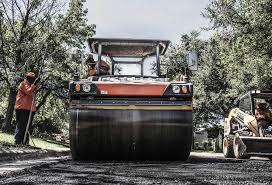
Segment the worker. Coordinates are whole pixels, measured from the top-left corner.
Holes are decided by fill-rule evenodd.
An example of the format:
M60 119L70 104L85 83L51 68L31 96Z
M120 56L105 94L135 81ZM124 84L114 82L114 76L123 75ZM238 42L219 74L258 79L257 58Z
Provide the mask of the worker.
M268 108L268 107L267 103L258 103L256 109L257 109L256 114L256 118L258 122L262 127L264 129L268 128L268 127L270 124L272 117L271 111Z
M100 65L100 70L99 74L102 75L109 75L109 71L110 67L104 60L101 60Z
M39 79L40 78L36 78L34 73L32 72L27 72L25 75L25 79L21 82L18 88L18 90L16 98L16 107L15 105L16 111L16 119L15 140L15 144L28 144L29 140L28 136L26 142L27 143L23 143L25 133L29 118L30 114L30 111L32 111L29 128L30 135L32 131L32 124L33 116L36 110L34 99L36 88L36 84L38 83Z
M94 60L92 55L88 55L88 56L85 61L85 64L89 66L88 67L87 77L92 76L97 76L96 66L96 62ZM100 64L99 75L109 75L109 72L108 72L110 68L108 64L103 60L101 60Z
M96 63L94 60L92 55L88 55L88 56L85 61L85 63L88 67L87 72L87 77L92 76L94 76L96 72L96 67L95 69Z

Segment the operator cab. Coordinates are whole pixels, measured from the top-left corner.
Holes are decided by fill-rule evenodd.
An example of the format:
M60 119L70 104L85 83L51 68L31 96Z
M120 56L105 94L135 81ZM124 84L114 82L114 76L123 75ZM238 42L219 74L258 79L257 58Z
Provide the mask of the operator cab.
M147 78L154 79L158 78L163 77L160 73L160 56L165 53L171 41L165 40L150 40L128 39L113 39L95 38L91 38L87 40L92 54L97 55L97 61L95 66L97 75L101 81L111 81L123 79L127 79L131 78L135 80ZM99 69L104 61L110 66L109 75L101 74ZM90 79L93 80L92 76Z

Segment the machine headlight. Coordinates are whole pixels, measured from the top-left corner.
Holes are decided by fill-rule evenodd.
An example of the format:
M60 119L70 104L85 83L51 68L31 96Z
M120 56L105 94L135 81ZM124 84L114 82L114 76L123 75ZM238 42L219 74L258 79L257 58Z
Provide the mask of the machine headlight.
M178 85L174 85L172 88L173 93L177 94L180 93L180 87Z
M90 92L91 88L92 87L88 84L83 84L82 86L82 90L87 93Z

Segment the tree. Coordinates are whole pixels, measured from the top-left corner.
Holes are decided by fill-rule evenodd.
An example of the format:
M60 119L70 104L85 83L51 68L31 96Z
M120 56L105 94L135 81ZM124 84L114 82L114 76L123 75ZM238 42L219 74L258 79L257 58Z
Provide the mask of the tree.
M199 36L199 32L197 31L192 31L189 35L187 34L181 36L181 39L179 44L174 45L170 46L170 47L165 55L162 59L162 65L166 66L164 69L163 73L167 73L167 76L172 79L179 78L180 74L185 75L186 72L189 77L191 77L192 73L187 69L186 59L186 55L191 51L195 51L199 53L200 57L203 50L205 43L206 42L198 38Z
M272 51L271 47L272 39L272 16L271 12L272 2L268 0L212 0L204 12L204 16L209 19L212 25L209 29L214 31L213 36L207 41L197 41L200 39L189 39L194 38L187 35L183 36L180 44L176 46L167 54L169 59L168 64L175 63L175 61L182 61L190 43L205 43L199 45L201 49L196 49L201 55L201 59L198 71L191 74L191 78L194 84L194 100L195 122L200 123L215 122L227 115L229 110L234 107L237 98L250 90L255 89L267 90L272 88L271 82L272 78L271 70L272 68ZM178 66L185 65L183 60L183 63L179 62L175 68L181 69ZM176 75L178 70L171 73Z
M68 10L65 12L62 11L64 5L61 0L9 0L11 1L0 0L1 24L0 30L1 36L1 54L2 58L0 62L4 70L1 70L0 75L4 80L9 90L8 106L2 130L7 131L11 131L11 122L15 103L16 89L19 83L23 78L24 73L29 70L33 70L38 74L42 71L43 75L40 87L37 91L40 102L38 102L38 109L46 102L46 98L50 95L60 98L64 98L67 91L69 75L75 64L69 60L71 51L75 48L82 49L84 41L95 33L95 25L87 25L85 16L88 11L83 9L84 0L70 0Z
M249 90L256 89L271 89L271 83L272 78L271 72L271 49L270 45L272 36L271 29L272 17L271 13L272 1L260 0L256 1L250 0L212 0L206 10L205 15L213 24L211 28L215 33L206 46L202 58L202 62L199 70L193 78L195 85L195 90L196 116L202 121L216 121L217 117L222 117L227 114L230 109L235 106L236 99Z
M204 50L203 50L201 59L202 59L201 63L197 72L193 75L192 80L194 84L194 97L195 123L203 123L212 122L219 119L224 112L228 109L227 105L229 104L231 100L226 99L225 95L229 87L228 81L226 80L227 76L226 66L220 57L221 49L221 45L219 41L220 37L214 36L207 42Z

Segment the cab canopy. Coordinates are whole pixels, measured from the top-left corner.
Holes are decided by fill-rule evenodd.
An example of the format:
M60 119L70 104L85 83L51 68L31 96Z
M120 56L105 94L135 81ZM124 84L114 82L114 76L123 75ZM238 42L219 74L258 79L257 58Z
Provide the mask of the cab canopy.
M114 57L142 57L154 55L159 54L159 55L163 55L166 51L171 41L167 40L160 40L138 39L128 39L106 38L89 38L88 41L89 46L91 51L91 53L104 55Z

